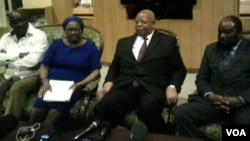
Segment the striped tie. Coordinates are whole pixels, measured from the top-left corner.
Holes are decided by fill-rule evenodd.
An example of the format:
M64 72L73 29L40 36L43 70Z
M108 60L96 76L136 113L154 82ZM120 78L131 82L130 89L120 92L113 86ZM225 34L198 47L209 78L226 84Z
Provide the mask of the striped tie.
M220 69L222 73L226 72L231 64L233 56L233 52L231 51L227 51L224 56L222 62L221 60Z

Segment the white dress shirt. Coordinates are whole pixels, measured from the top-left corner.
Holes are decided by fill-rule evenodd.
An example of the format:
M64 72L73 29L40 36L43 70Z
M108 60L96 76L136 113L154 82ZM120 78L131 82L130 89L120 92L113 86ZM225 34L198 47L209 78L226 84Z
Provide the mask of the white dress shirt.
M0 66L8 66L3 73L6 79L9 79L10 77L17 76L21 78L21 79L25 77L30 76L37 74L38 74L38 69L32 69L40 63L44 56L44 54L48 47L48 43L46 34L42 31L38 29L36 29L33 25L29 24L29 26L26 35L18 40L15 34L11 34L11 32L5 33L0 40ZM30 53L23 58L19 58L19 53Z
M144 41L143 37L139 36L138 35L133 45L132 51L134 55L136 60L138 59L140 49ZM154 32L154 30L152 33L147 36L146 35L147 41L146 40L147 44L148 45L151 39Z

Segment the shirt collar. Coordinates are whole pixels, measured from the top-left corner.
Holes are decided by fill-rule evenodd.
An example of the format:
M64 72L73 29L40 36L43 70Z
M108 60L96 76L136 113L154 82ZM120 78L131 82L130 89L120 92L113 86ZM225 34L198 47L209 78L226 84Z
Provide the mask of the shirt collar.
M150 34L146 36L148 42L149 41L150 41L154 32L154 29ZM137 36L138 39L138 37L142 40L144 40L142 36Z
M28 27L27 31L25 35L25 37L28 37L33 35L33 32L35 28L32 24L28 23L29 24ZM11 31L9 36L13 36L12 37L16 36L13 31Z
M239 44L240 44L242 40L241 38L238 42L232 49L234 52L238 49Z
M154 32L154 29L150 34L146 36L147 40L150 41Z

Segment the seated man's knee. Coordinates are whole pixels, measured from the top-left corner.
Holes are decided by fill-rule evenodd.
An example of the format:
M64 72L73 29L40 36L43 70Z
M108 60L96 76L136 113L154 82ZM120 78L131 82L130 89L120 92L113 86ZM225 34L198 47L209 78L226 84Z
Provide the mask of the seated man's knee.
M146 116L153 115L159 113L161 113L162 110L161 109L154 106L150 104L143 104L145 105L140 105L138 109L137 110L137 115L141 118L145 117Z
M117 112L120 112L122 110L118 104L114 102L114 103L107 101L101 101L97 106L96 110L98 114L98 116L99 116L103 117L104 115L107 116L111 114L117 114Z
M24 88L25 84L20 81L16 81L12 86L11 85L10 92L17 91L18 91Z
M112 106L111 102L110 102L106 100L102 100L98 103L97 107L98 111L100 108L100 110L104 110L107 109L105 110L110 109L114 106L116 105L114 105Z
M180 106L176 108L175 108L174 112L174 116L176 120L184 120L184 118L188 115L185 113L189 113L186 108L185 106Z
M98 103L97 107L98 105L98 109L102 110L111 111L117 109L119 109L121 107L119 101L118 103L119 99L116 98L118 97L110 96L105 96L107 97L103 97L103 99L100 99L102 100Z
M21 83L15 82L9 90L8 93L9 98L11 99L15 99L20 100L20 98L21 98L24 96L20 93L23 93L20 91L23 91L23 86L21 85L19 84Z

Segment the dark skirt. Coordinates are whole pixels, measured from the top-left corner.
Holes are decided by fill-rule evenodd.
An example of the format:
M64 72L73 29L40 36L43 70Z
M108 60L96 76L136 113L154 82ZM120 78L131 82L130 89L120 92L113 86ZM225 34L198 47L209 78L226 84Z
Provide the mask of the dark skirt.
M68 113L71 107L78 101L83 98L84 93L81 91L77 91L79 92L75 92L71 97L70 101L68 102L47 102L42 100L44 99L40 98L37 98L33 106L35 108L39 108L37 109L43 108L48 110L51 109L56 109L61 112L64 113Z

